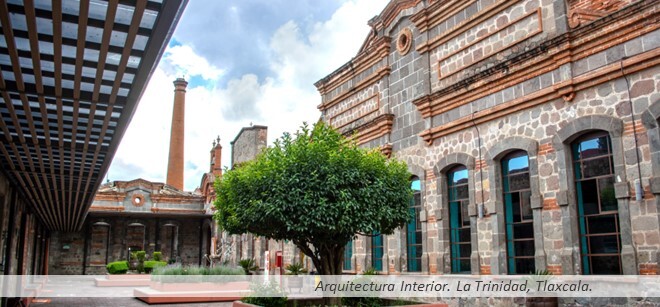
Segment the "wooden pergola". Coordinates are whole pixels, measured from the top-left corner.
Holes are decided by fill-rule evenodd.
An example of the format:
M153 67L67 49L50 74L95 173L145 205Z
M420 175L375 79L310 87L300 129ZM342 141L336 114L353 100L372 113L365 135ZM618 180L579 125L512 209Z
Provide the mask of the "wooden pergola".
M4 172L20 190L39 218L50 230L73 231L80 229L96 191L101 183L149 79L168 42L188 0L61 0L45 1L23 0L0 0L0 117L0 164Z

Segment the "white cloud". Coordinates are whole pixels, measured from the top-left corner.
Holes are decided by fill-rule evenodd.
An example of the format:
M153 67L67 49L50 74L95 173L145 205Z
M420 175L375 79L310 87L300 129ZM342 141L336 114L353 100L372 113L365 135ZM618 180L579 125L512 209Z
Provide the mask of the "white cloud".
M171 68L170 74L173 73L177 76L199 76L206 80L216 81L224 74L223 70L210 64L208 60L201 56L195 53L191 47L186 45L176 45L166 49L161 64Z
M208 80L207 84L199 85L190 84L186 95L185 176L185 190L192 190L200 184L202 174L209 171L209 154L213 140L219 135L223 149L223 165L229 166L231 153L230 143L241 129L251 123L268 126L269 143L282 135L284 131L293 132L305 121L311 124L318 120L320 113L316 108L320 101L320 96L312 84L354 57L370 29L365 23L385 6L388 0L348 0L327 21L315 23L305 29L292 20L281 25L270 38L267 58L271 59L266 65L275 73L270 76L263 76L247 71L238 78L227 80L225 88L216 86L225 74L224 70L208 63L214 62L199 55L190 45L180 45L169 48L151 80L113 162L109 174L110 180L128 180L140 177L150 180L164 181L166 173L173 94L172 81L183 74L189 77L199 77ZM241 56L242 50L235 50L236 56Z

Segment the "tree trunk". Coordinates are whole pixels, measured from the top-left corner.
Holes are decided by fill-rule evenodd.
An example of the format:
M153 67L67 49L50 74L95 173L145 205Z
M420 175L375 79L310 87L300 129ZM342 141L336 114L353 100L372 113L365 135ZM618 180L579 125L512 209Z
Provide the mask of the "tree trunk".
M318 254L318 259L311 249L301 242L293 242L299 247L302 252L311 258L321 278L323 281L323 275L342 275L345 244L340 246L335 245L331 246L323 245L314 247ZM324 305L329 306L341 306L341 297L330 297L324 294Z
M322 250L321 255L321 260L323 267L321 275L342 275L343 266L342 265L344 253L344 246L338 248L329 248L326 250ZM324 295L324 304L328 306L341 306L341 297L331 297L328 295Z

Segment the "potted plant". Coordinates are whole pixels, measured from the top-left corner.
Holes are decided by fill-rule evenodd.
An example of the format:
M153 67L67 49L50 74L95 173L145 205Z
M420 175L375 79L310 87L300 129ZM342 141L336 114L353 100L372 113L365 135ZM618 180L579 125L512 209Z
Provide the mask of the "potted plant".
M303 277L298 275L307 273L307 271L302 264L303 263L297 263L293 263L286 266L287 275L293 275L297 276L298 277L292 277L288 278L288 286L290 289L294 288L301 290L303 286Z
M245 272L246 275L252 275L252 272L258 270L258 266L256 266L254 259L241 259L239 262L239 266L242 267Z
M558 306L558 297L527 297L525 305L529 307L551 307ZM535 287L538 281L549 281L552 277L553 274L547 270L538 270L531 273L529 279L531 287ZM532 294L537 291L531 291Z

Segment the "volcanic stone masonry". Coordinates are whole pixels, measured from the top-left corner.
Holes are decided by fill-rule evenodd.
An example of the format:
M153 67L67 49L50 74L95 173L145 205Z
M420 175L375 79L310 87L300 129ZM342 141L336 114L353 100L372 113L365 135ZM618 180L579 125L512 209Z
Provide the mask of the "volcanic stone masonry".
M370 237L356 237L348 254L353 264L347 272L359 272L382 261L381 272L395 274L409 272L437 274L459 273L486 274L529 273L528 269L546 269L556 274L596 274L610 268L614 274L657 274L660 239L658 209L660 205L660 68L660 27L657 1L624 1L474 0L468 1L392 0L380 14L369 21L372 31L354 58L315 84L323 98L319 108L324 120L348 135L356 134L360 146L382 149L385 154L406 161L414 180L420 180L420 209L413 222L379 243ZM524 157L525 188L512 192L514 174L504 172L519 157ZM458 176L464 168L467 175L462 181L469 189L461 209L449 176ZM595 157L602 154L603 167L594 165ZM608 234L606 240L597 238L597 230ZM518 206L523 210L521 220L515 220ZM382 258L376 251L381 246L385 250ZM411 230L419 228L421 238ZM608 225L599 230L594 225Z

